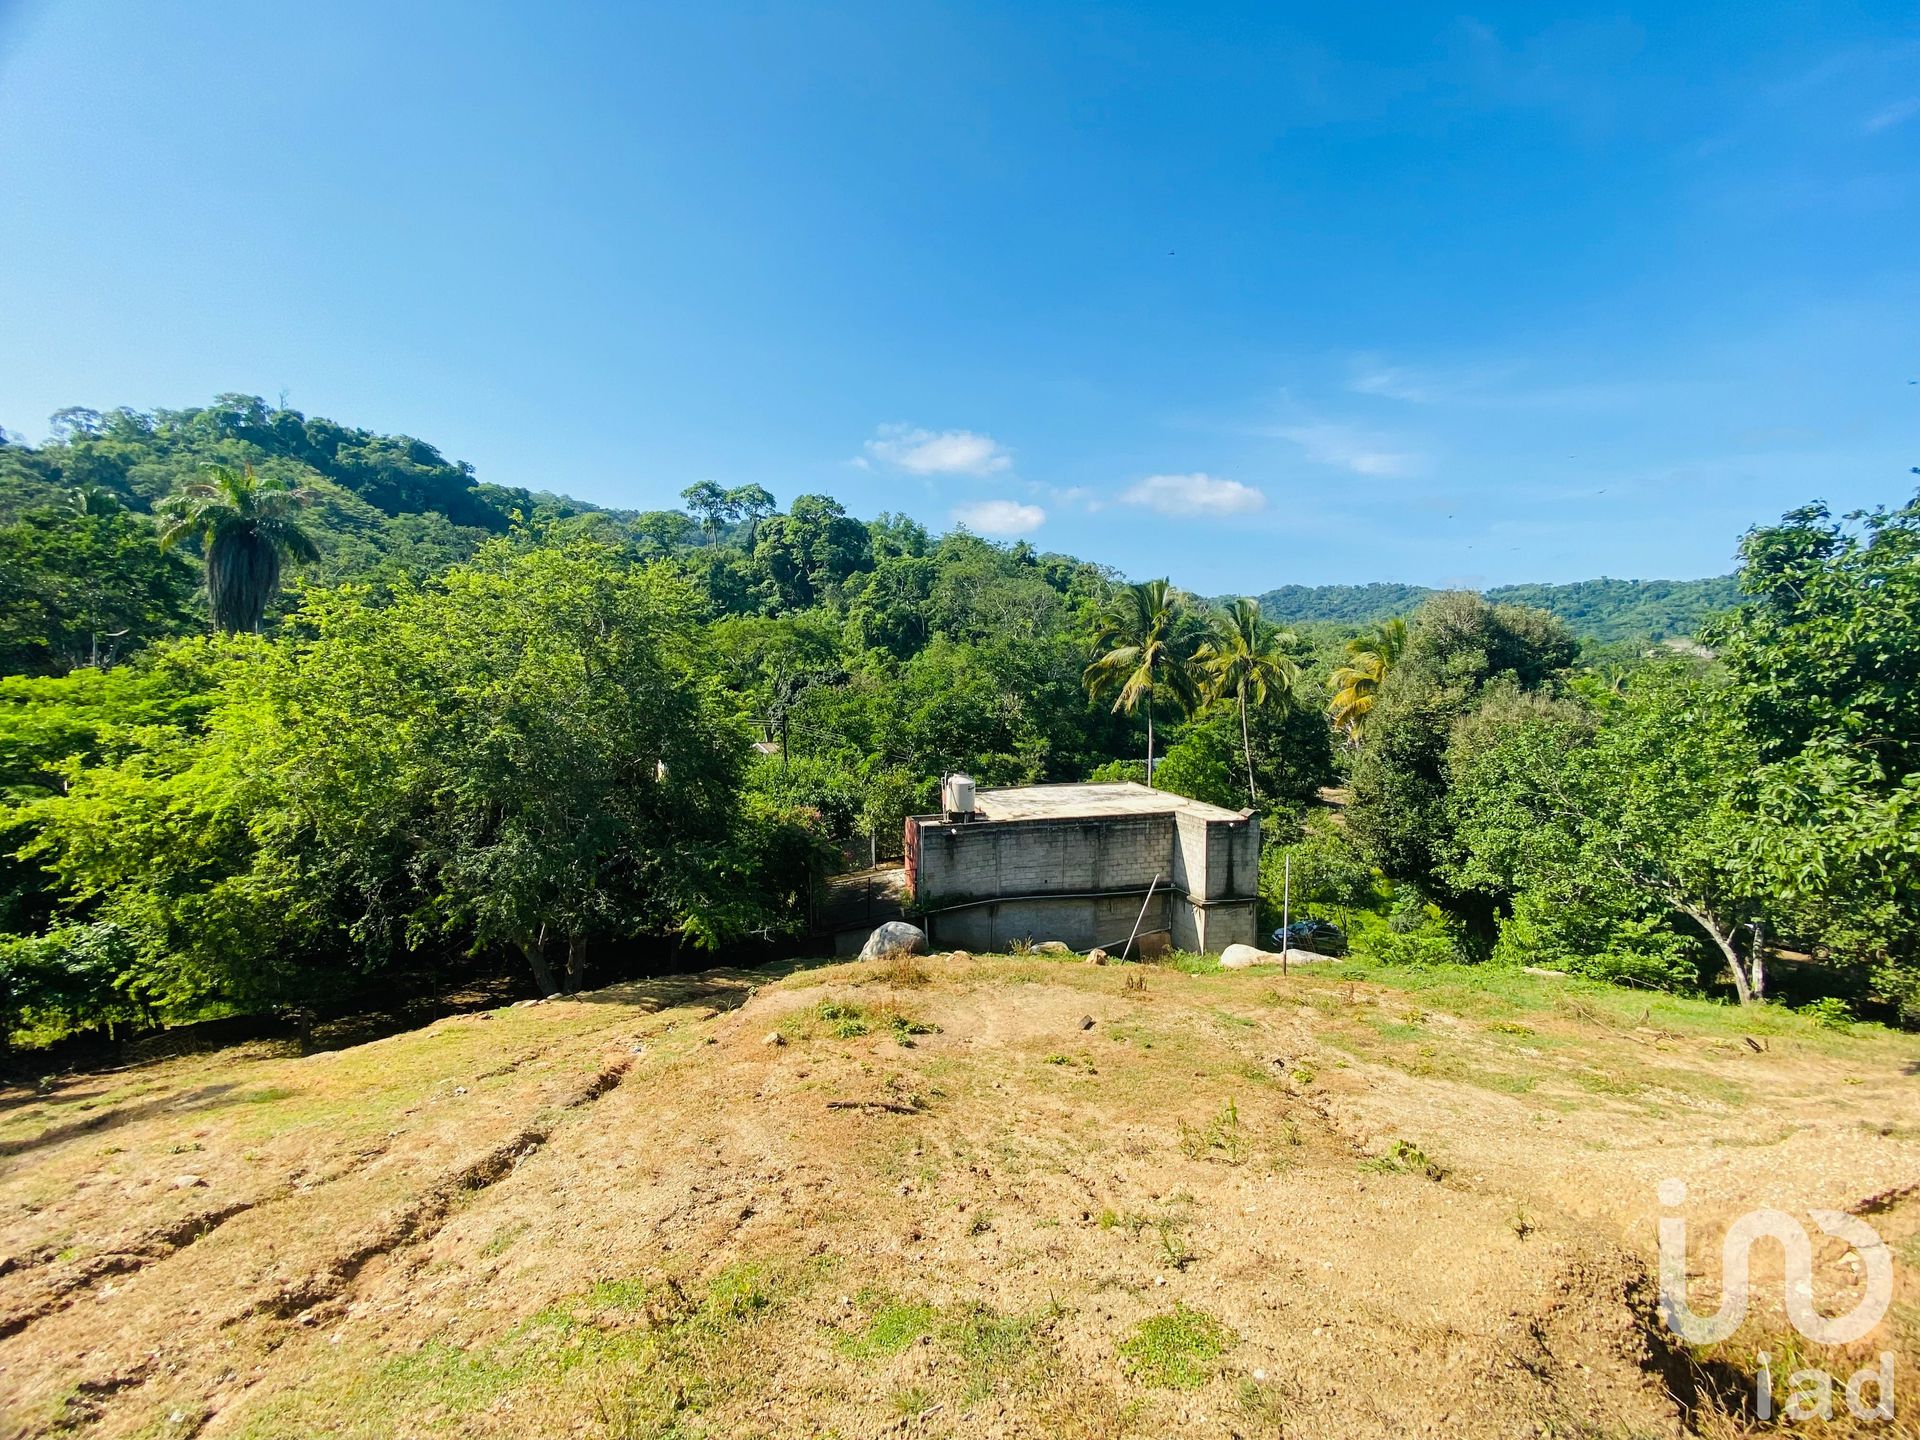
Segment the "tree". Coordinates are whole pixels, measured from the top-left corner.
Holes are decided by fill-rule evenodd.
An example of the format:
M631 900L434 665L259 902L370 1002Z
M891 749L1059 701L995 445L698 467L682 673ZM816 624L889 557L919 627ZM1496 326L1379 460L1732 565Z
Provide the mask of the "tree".
M725 497L733 518L746 526L743 548L750 554L754 549L759 523L774 512L776 505L775 497L759 484L750 483L728 490Z
M181 556L162 551L147 520L92 494L87 512L51 507L31 511L14 525L0 527L0 672L61 673L79 666L109 666L150 641L193 628L194 570Z
M1179 713L1189 713L1199 700L1191 666L1192 650L1182 622L1186 619L1184 597L1164 578L1121 587L1096 617L1093 641L1097 656L1085 670L1082 681L1091 699L1114 695L1113 710L1130 714L1144 701L1146 714L1146 774L1149 785L1153 783L1155 697L1163 692Z
M805 844L778 811L741 802L747 735L712 676L690 589L661 567L626 567L612 548L578 537L553 546L497 540L429 587L402 586L378 607L351 590L310 595L298 638L224 640L247 662L224 682L204 735L162 734L113 763L72 770L67 790L35 802L36 850L75 906L126 929L153 977L140 983L164 1000L210 995L256 1000L325 984L349 960L371 969L406 957L512 948L545 990L577 988L593 947L638 936L681 937L703 947L791 922L793 896L805 892Z
M83 517L102 517L115 514L124 509L119 497L109 488L91 483L84 483L71 488L68 497L68 506L75 515Z
M1377 876L1334 818L1323 810L1309 816L1297 841L1269 846L1261 858L1260 887L1262 899L1276 916L1291 908L1295 915L1306 913L1310 906L1339 910L1346 924L1353 908L1369 906L1376 897Z
M797 496L788 515L771 515L759 525L753 553L757 568L763 573L780 608L788 611L808 608L836 590L849 576L872 567L871 542L865 526L849 517L838 501L819 495Z
M1755 817L1741 840L1764 873L1778 926L1827 957L1863 972L1874 994L1896 1005L1909 1020L1920 1020L1920 785L1920 495L1898 509L1860 512L1834 520L1823 505L1806 506L1743 538L1738 582L1748 601L1705 632L1733 681L1726 694L1761 762L1751 778Z
M294 517L297 510L313 501L313 491L292 487L277 477L259 478L250 464L239 471L227 466L208 466L203 479L184 484L157 507L164 518L159 541L168 548L187 536L198 537L203 547L207 570L207 588L215 625L228 632L258 632L267 605L278 588L284 559L307 564L319 558L319 548Z
M1467 927L1467 942L1483 949L1494 942L1498 900L1494 894L1451 886L1443 865L1451 846L1451 821L1446 807L1448 743L1456 723L1475 708L1488 684L1503 676L1521 691L1540 690L1574 659L1575 645L1564 624L1546 613L1517 606L1491 605L1476 594L1448 591L1425 600L1409 625L1405 651L1381 684L1353 764L1349 825L1368 857L1395 881L1408 881L1446 907Z
M1358 747L1368 715L1388 674L1404 653L1407 636L1406 620L1396 617L1377 623L1369 633L1350 640L1346 646L1347 662L1334 670L1331 679L1334 693L1330 708L1335 726L1347 736L1349 744Z
M499 541L437 585L373 611L344 596L306 610L319 638L274 678L262 733L263 768L284 778L275 805L290 834L312 834L337 891L390 897L361 926L395 925L414 944L432 933L519 951L544 990L577 988L592 944L642 933L684 933L710 945L738 932L758 916L758 887L735 868L736 801L747 745L700 662L692 592L661 569L620 567L607 547L581 540L523 550Z
M1295 639L1263 619L1258 601L1247 597L1233 600L1225 611L1211 617L1212 634L1197 650L1194 658L1205 680L1209 695L1216 700L1232 698L1238 706L1250 806L1259 807L1248 718L1250 708L1277 699L1291 700L1300 677L1300 669L1286 649Z
M883 512L867 523L873 556L876 562L883 564L889 559L899 557L924 557L930 548L930 537L924 526L902 512Z
M1480 711L1456 728L1450 758L1451 861L1441 867L1458 889L1486 889L1516 897L1515 916L1524 924L1565 933L1569 924L1586 927L1579 949L1604 957L1616 973L1634 968L1620 959L1636 949L1655 970L1672 968L1671 952L1642 922L1669 919L1687 923L1714 947L1742 1004L1759 997L1765 987L1751 945L1742 953L1741 934L1767 915L1767 888L1744 843L1755 822L1749 788L1757 757L1734 716L1725 674L1679 659L1650 664L1635 673L1619 701L1597 717L1510 686L1491 688Z
M721 527L736 517L738 510L730 494L713 481L705 480L689 486L680 493L687 508L699 521L709 545L716 540Z

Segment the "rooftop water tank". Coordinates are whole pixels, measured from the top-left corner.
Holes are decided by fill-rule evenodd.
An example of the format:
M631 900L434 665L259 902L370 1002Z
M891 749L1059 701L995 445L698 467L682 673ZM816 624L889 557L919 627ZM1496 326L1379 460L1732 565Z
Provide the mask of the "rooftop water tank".
M974 780L969 776L957 773L946 776L942 784L942 807L947 819L968 819L973 817L976 809L976 789Z

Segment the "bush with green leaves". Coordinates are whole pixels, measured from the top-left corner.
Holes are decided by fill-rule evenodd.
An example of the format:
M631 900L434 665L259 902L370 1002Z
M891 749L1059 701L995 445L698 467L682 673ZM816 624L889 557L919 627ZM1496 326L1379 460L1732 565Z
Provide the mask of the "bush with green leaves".
M1677 933L1662 917L1639 914L1598 897L1536 889L1523 891L1514 898L1512 913L1503 919L1491 959L1495 963L1537 966L1616 983L1681 992L1699 989L1702 954L1699 940Z
M1315 912L1349 919L1352 911L1370 909L1380 902L1380 879L1371 865L1334 817L1323 811L1310 813L1293 843L1266 845L1261 858L1260 887L1263 915L1271 922L1288 912L1296 919Z
M177 1009L215 995L256 1006L332 983L341 971L499 947L518 951L545 990L577 985L593 945L637 935L680 937L705 946L796 923L814 845L801 818L768 799L741 804L747 737L705 665L692 592L662 569L626 566L596 541L550 545L501 540L429 586L400 585L384 606L351 589L309 596L298 635L255 647L222 681L203 733L155 730L114 762L73 768L66 791L34 801L32 854L61 887L65 908L124 927L147 962L132 980L144 1000Z
M134 999L143 958L134 936L123 927L109 922L61 925L37 936L0 936L0 1048L4 1048L10 1035L21 1030L53 1036L84 1026L153 1022L154 1012Z

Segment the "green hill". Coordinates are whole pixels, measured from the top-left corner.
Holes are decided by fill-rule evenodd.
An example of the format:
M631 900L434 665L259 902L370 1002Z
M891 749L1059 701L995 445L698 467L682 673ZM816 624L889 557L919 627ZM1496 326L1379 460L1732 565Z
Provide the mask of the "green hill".
M1483 592L1490 601L1536 606L1562 617L1581 638L1601 642L1657 640L1693 635L1708 616L1737 604L1739 595L1733 576L1689 580L1631 580L1606 577L1564 584L1520 584L1493 588ZM1415 585L1380 582L1362 585L1283 586L1258 597L1267 616L1283 623L1327 622L1358 626L1412 611L1431 590Z

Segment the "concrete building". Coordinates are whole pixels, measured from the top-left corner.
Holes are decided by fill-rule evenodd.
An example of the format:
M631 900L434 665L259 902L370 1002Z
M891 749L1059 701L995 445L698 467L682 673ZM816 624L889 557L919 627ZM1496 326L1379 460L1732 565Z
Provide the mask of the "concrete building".
M933 948L999 951L1017 939L1059 940L1080 951L1099 946L1118 952L1138 923L1142 933L1166 935L1177 949L1217 952L1234 943L1257 944L1259 821L1253 811L1232 811L1133 783L1049 785L978 791L971 814L912 817L906 823L906 884Z

